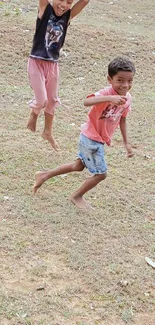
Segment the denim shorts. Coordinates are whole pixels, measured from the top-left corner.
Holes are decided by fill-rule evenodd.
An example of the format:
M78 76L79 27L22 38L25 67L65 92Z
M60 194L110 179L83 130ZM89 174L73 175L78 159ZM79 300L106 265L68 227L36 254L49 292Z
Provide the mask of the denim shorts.
M86 168L93 174L102 174L106 173L107 169L107 166L104 157L105 153L104 152L104 144L100 142L95 141L88 138L85 135L81 134L80 133L79 145L79 149L78 156Z

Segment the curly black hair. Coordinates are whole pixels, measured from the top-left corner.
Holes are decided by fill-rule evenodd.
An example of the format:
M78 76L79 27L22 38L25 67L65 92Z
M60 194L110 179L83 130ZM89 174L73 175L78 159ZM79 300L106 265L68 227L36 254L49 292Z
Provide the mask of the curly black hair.
M135 74L136 71L134 63L129 60L129 59L121 57L117 57L111 61L108 66L108 74L111 78L115 75L120 71L126 71L133 72Z

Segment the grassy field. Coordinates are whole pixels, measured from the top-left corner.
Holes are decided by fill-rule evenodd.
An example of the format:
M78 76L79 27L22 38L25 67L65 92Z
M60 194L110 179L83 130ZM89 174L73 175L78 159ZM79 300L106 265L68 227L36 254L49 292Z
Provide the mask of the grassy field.
M1 69L0 80L1 102L0 107L1 151L0 155L1 169L0 260L0 325L117 325L129 324L142 325L155 325L155 270L144 261L146 256L155 260L155 160L155 78L154 15L152 1L115 0L111 2L100 0L92 0L86 10L71 23L60 60L61 81L59 94L63 103L56 111L54 126L55 136L61 147L61 151L56 154L40 136L43 126L43 114L39 119L37 131L34 135L26 129L29 114L28 103L32 96L27 77L27 61L31 48L37 12L37 2L28 0L0 2L1 19L0 24L1 44L0 57ZM82 104L86 95L107 85L107 66L110 60L119 55L125 55L135 62L137 71L132 91L133 102L132 111L128 119L128 130L131 142L135 147L135 156L128 161L119 131L115 135L112 148L106 147L106 158L108 166L108 178L86 196L95 209L87 213L80 211L68 201L68 197L88 175L87 170L79 174L70 174L65 177L57 177L44 184L35 197L31 196L35 171L52 168L63 162L69 162L76 158L80 124L86 120L87 111Z

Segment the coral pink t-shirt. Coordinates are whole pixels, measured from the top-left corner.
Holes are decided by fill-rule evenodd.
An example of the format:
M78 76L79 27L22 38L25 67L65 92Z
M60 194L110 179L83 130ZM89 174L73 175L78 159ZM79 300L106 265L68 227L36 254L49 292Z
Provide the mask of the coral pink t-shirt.
M108 102L95 105L91 108L88 114L88 118L86 123L81 125L81 133L93 140L100 142L105 143L108 145L110 145L112 137L114 133L116 128L118 127L121 117L126 117L128 113L131 109L131 97L130 92L126 94L127 99L126 103L123 105L117 106ZM88 97L92 97L114 95L118 95L111 86L108 87L100 90L94 94L88 96Z

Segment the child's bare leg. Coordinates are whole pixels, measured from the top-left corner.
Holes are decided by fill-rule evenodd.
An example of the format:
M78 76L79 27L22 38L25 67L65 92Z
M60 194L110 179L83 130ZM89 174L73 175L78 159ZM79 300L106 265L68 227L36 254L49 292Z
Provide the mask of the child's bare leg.
M42 138L48 141L49 141L49 142L54 150L57 151L59 150L59 147L53 136L52 131L52 127L53 123L54 115L49 114L45 112L44 114L45 118L45 124L44 129L41 136L42 136Z
M84 209L91 208L91 206L87 203L83 197L84 194L93 188L100 182L106 178L107 174L106 173L104 174L97 174L93 176L88 178L84 183L77 191L73 193L70 199L78 208Z
M37 131L36 130L36 126L38 115L33 112L35 111L31 110L30 116L28 121L27 128L31 130L33 132Z
M78 159L73 163L64 164L60 166L48 171L38 172L35 175L35 182L33 188L33 193L35 194L36 192L43 183L47 180L53 177L63 174L69 173L75 171L82 171L84 168L84 166L80 159Z

